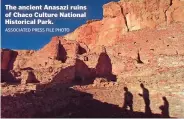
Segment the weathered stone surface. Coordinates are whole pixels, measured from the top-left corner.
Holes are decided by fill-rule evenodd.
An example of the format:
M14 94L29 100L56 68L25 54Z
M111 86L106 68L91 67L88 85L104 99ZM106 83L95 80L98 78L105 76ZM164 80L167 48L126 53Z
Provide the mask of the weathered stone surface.
M182 0L172 0L172 4L170 8L166 11L167 21L168 24L170 24L174 22L183 22L184 20L184 15L183 17L184 11L184 1Z
M42 61L44 60L43 58L47 59L48 58L56 60L60 60L60 61L64 62L66 61L68 57L75 57L77 53L78 49L78 43L75 41L68 41L62 38L62 37L57 36L52 38L50 43L49 43L40 50L36 52L35 56L43 59Z
M102 20L103 26L101 28L98 36L99 36L97 41L96 44L101 45L113 44L119 40L120 38L121 40L122 35L128 32L128 28L127 28L125 19L124 19L123 15L120 16L112 18L105 18Z
M155 0L122 0L118 2L112 2L108 3L103 6L103 20L90 23L83 25L75 30L74 32L65 36L66 39L79 41L83 42L89 46L89 48L91 48L95 45L107 45L115 43L123 38L123 35L127 33L129 31L134 31L148 28L152 28L153 29L157 27L159 28L163 28L171 24L171 23L180 22L184 22L183 16L182 14L184 10L183 6L183 1L175 0L159 0L161 1Z
M25 68L26 67L26 63L30 60L31 60L32 57L36 51L32 50L14 50L17 52L17 56L15 61L13 65L13 69L20 70L21 68Z
M155 62L155 56L158 56L162 54L167 55L181 55L184 53L183 51L183 47L184 43L182 39L184 31L184 27L183 24L174 24L164 29L160 29L154 30L148 29L150 30L143 30L134 32L130 32L123 36L122 40L118 42L113 46L108 46L111 48L107 48L107 52L108 52L111 54L115 54L120 56L129 57L130 57L136 60L138 56L138 51L140 55L140 58L143 62L147 64L150 63L154 64Z
M147 0L131 1L133 0L123 1L123 0L119 2L123 10L125 17L127 21L128 28L130 31L142 29L147 27L150 28L154 28L159 25L166 25L166 20L165 13L170 6L170 0L163 0L159 1L155 0Z
M52 83L71 83L75 78L75 66L70 66L60 69L56 72L55 73L52 77L51 82Z
M75 41L86 43L84 44L88 45L88 47L92 47L92 45L95 45L98 39L98 35L99 37L98 32L99 32L102 25L101 21L97 21L87 24L85 24L78 28L73 32L64 36L64 38L68 39L69 40L77 40Z
M112 18L120 16L124 15L123 14L123 12L121 6L116 2L112 2L105 4L103 7L103 17L106 18Z
M96 78L93 83L93 86L100 86L100 85L105 83L109 81L108 80L104 78Z

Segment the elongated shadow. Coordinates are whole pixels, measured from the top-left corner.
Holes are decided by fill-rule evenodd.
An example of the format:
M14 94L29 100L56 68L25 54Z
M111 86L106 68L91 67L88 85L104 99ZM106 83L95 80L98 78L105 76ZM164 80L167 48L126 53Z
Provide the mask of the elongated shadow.
M169 118L170 117L169 114L169 103L166 97L162 97L163 101L164 101L164 105L163 105L159 107L161 111L162 117L165 118Z
M133 112L133 94L129 91L127 87L124 87L124 92L125 90L124 97L124 102L123 109L126 110L127 110L128 107L131 109L129 110Z
M145 103L145 114L149 116L153 115L152 114L151 107L150 109L150 104L149 91L147 88L145 88L144 84L141 83L140 86L142 89L142 94L139 94L139 97L140 95L143 99Z

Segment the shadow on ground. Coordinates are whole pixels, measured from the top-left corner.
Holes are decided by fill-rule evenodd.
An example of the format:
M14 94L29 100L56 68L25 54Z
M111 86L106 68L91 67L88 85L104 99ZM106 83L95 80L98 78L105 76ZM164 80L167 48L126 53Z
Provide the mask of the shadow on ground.
M3 96L1 97L2 105L2 117L18 117L16 118L25 117L33 117L31 118L38 117L50 118L65 117L78 117L85 118L94 117L92 118L99 117L130 117L134 118L134 117L138 118L149 117L162 117L162 115L160 114L154 114L148 115L143 112L137 112L125 110L117 105L110 104L101 102L101 101L94 99L92 94L90 94L83 92L75 90L69 85L54 84L52 85L38 85L36 91L32 91L24 94L17 94L13 96Z
M132 108L133 104L132 99L133 101L133 95L128 90L128 86L125 90L125 96L126 102L124 106L125 108L128 106L131 108L130 111L116 105L101 102L101 101L94 99L92 94L90 94L76 90L72 87L76 83L64 84L59 84L55 82L61 81L60 76L64 75L66 72L70 72L74 68L75 68L75 74L77 80L87 80L91 77L93 79L97 77L107 78L111 81L116 81L116 76L112 74L112 66L111 61L109 57L106 53L102 53L99 58L95 69L93 70L89 68L83 61L77 60L75 67L69 67L62 70L59 74L55 76L53 81L49 84L44 85L42 84L37 84L36 90L31 91L26 93L19 93L12 96L11 95L7 96L1 96L2 105L1 114L2 117L11 118L28 118L42 117L46 118L67 117L74 117L87 118L92 117L90 118L101 117L105 118L112 117L121 117L119 118L128 117L135 118L154 117L164 117L160 114L154 114L150 112L149 114L142 112L135 112ZM143 98L145 102L145 111L150 104L149 97L149 91L142 85L143 90L143 94L140 94ZM168 103L165 97L164 100L164 105L160 107L162 114L168 113ZM90 85L93 80L92 80L88 82ZM63 61L67 60L64 57Z

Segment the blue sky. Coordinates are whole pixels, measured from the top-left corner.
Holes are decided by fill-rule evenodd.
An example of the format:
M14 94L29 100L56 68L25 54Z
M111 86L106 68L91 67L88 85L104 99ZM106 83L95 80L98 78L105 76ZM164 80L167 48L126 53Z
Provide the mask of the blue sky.
M88 20L93 19L102 19L103 15L103 10L102 8L103 4L107 3L111 1L120 1L118 0L1 0L2 4L1 9L2 15L1 24L2 28L1 30L2 38L1 42L2 48L17 49L30 49L37 50L41 48L50 41L51 37L56 36L60 36L65 34L67 33L8 33L3 30L6 28L10 28L12 27L17 28L42 27L51 27L70 28L71 31L75 30L78 27L83 24ZM87 11L87 17L85 18L66 18L68 19L60 18L54 19L54 25L28 25L5 25L4 22L5 16L4 18L5 10L5 6L6 4L17 5L58 5L56 6L62 5L60 6L67 5L78 5L87 6L88 10Z

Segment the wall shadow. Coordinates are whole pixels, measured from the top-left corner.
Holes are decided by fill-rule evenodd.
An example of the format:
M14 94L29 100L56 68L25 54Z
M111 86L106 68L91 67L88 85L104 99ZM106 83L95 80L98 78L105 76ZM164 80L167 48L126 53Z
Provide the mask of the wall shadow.
M16 94L13 96L3 96L1 97L2 101L2 107L1 116L3 117L12 118L10 117L19 118L24 118L28 117L35 118L62 118L60 117L71 118L73 117L78 118L90 118L88 117L95 118L101 118L99 117L108 118L118 117L121 118L135 118L133 117L140 118L149 117L149 116L142 112L137 112L126 110L126 111L122 108L117 105L110 104L101 102L98 100L94 99L92 94L90 94L73 89L70 84L52 84L54 85L47 84L43 85L39 84L36 91L31 91L24 94ZM161 117L161 115L159 114L152 114L152 117ZM16 102L16 105L13 104Z
M1 64L5 63L6 65L8 61L7 69L9 70L12 70L13 69L13 65L17 57L18 53L19 52L8 49L3 49L1 52ZM2 67L1 68L2 70Z
M92 84L93 82L94 77L95 77L92 73L91 71L93 70L87 66L84 62L85 61L79 60L81 59L76 59L75 68L75 78L74 82L78 84L81 84L86 85L84 84L88 85L86 84Z
M98 59L98 60L97 64L95 68L90 68L86 65L84 61L79 59L76 59L76 62L74 68L75 66L75 77L74 81L76 84L85 85L92 84L95 79L98 78L106 78L108 82L109 81L116 81L116 75L113 75L112 72L112 66L110 57L106 54L108 53L101 53Z
M137 63L142 64L144 64L142 60L141 59L139 51L138 50L137 56L137 60L136 58L137 62Z
M107 78L108 81L116 81L116 75L113 75L112 72L112 65L111 60L107 53L106 52L102 52L99 57L98 62L96 66L96 77L105 78Z
M16 79L9 70L7 70L1 69L1 82L14 83L20 83L20 81L16 80Z
M40 83L39 79L38 81L35 75L32 71L29 71L28 73L28 77L26 81L26 83Z
M12 70L13 69L13 65L17 57L18 53L17 51L13 51L12 55L11 53L11 57L12 57L10 62L9 63L9 70Z
M61 43L60 39L59 41L58 48L58 54L56 59L62 61L64 64L66 62L67 58L67 54L66 50Z
M31 67L24 67L26 68L22 68L19 70L35 70Z
M10 82L15 83L16 81L12 74L11 74L10 70L14 69L13 68L13 65L17 57L18 53L19 52L7 49L3 49L3 51L1 53L1 82ZM3 64L4 66L4 67L2 66Z
M1 114L2 117L11 118L24 118L28 117L33 118L50 118L65 117L69 118L73 117L78 118L101 118L99 117L108 118L112 117L121 118L144 118L153 117L158 118L163 116L167 112L162 112L162 114L152 114L150 107L149 90L142 84L140 85L142 89L143 93L139 95L144 99L145 105L145 112L139 112L133 111L133 96L126 86L124 89L125 93L124 94L124 104L123 109L117 105L105 103L98 100L94 99L92 94L73 89L73 87L77 84L69 82L66 82L74 79L81 84L91 84L93 80L97 77L101 77L106 78L110 81L115 81L114 77L117 77L112 74L112 67L111 60L106 53L101 53L99 57L98 62L95 69L94 68L90 68L81 60L77 59L75 65L67 67L59 72L58 73L49 84L37 84L36 89L29 92L16 94L12 96L11 95L5 96L1 96L2 105ZM164 106L159 109L163 110L167 107L169 107L169 105L166 98L164 98ZM126 110L128 106L131 110ZM72 71L73 75L70 75Z
M78 52L78 54L81 55L87 53L87 50L81 46L79 45L78 49L79 47Z

